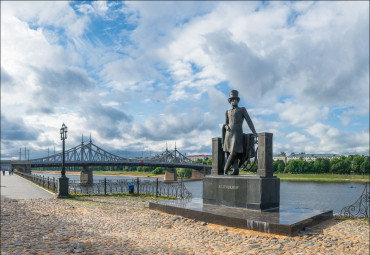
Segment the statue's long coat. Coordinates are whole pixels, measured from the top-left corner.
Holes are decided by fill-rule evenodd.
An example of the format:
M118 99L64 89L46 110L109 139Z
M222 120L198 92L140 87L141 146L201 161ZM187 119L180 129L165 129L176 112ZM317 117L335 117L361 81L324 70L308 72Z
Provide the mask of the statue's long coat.
M230 131L226 130L225 138L223 146L223 150L226 152L235 153L243 153L243 131L242 126L244 118L245 119L249 127L254 134L256 134L253 124L249 116L245 107L236 107L235 109L231 109L226 111L226 124L230 127Z

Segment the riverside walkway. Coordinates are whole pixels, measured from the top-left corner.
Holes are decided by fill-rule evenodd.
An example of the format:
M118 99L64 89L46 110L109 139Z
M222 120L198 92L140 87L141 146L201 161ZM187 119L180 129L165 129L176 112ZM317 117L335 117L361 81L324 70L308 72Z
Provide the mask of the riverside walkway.
M12 199L54 199L54 194L43 189L29 181L21 177L14 174L9 176L8 171L5 176L1 174L0 178L1 180L1 200Z

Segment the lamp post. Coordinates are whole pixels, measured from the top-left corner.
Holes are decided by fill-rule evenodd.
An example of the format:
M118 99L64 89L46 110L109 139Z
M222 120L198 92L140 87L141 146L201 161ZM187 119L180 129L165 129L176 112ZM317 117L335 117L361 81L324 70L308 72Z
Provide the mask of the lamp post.
M60 130L61 140L63 141L62 154L62 165L61 176L62 178L66 178L65 173L65 139L67 139L67 134L68 130L67 126L63 123L63 124Z
M68 130L67 126L63 123L62 127L60 130L61 139L63 142L62 161L62 165L61 176L58 180L58 192L57 197L68 197L69 195L69 178L66 177L65 172L65 139L67 139L67 134Z

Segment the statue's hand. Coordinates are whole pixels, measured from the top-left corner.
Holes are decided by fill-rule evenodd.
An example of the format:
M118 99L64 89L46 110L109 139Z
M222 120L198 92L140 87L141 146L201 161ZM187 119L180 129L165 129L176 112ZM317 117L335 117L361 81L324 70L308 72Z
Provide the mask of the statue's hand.
M230 125L225 124L225 128L228 132L229 131L231 130L229 126Z

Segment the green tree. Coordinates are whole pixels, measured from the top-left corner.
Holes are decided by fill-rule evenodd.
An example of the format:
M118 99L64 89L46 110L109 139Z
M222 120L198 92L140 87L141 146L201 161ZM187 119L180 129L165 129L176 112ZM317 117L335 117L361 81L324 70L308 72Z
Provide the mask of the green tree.
M142 168L142 172L151 172L153 169L151 167L147 166L143 166Z
M204 164L208 165L212 165L212 158L210 158L204 162L206 163Z
M203 159L199 158L195 160L196 163L203 164L204 160L203 162Z
M318 173L329 173L330 169L330 160L327 158L317 158L314 163L313 172Z
M360 173L363 174L369 174L370 172L370 157L368 156L366 156L364 161L361 165L360 167L361 171Z
M310 161L309 164L308 169L308 173L313 173L314 171L314 162L316 161Z
M332 158L330 162L331 165L330 170L332 173L341 174L350 174L351 170L351 164L349 160L345 157L343 156L339 158Z
M189 178L192 176L192 169L186 168L177 168L177 173L178 177Z
M151 172L156 175L161 174L165 173L164 172L164 168L162 167L157 167Z
M361 168L362 165L365 161L366 160L364 156L357 155L353 157L353 168L354 172L358 173L359 174L363 172Z
M285 166L285 164L283 160L275 160L277 161L273 161L273 171L276 172L280 173L284 172Z
M301 165L300 162L302 160L290 160L287 165L285 169L285 172L290 173L299 173Z

